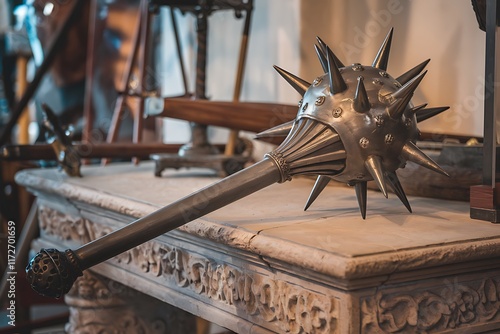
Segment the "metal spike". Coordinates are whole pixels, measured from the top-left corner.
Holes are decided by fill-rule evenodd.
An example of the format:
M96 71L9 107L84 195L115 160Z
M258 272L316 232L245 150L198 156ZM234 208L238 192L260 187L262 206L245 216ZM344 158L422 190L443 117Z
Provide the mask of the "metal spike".
M427 70L414 78L408 82L400 88L395 92L390 95L389 99L394 101L387 109L390 116L395 119L400 118L404 112L413 95L414 92L420 83L427 72Z
M391 28L380 48L372 64L373 67L386 71L387 69L392 38L393 32L393 28Z
M331 49L327 45L327 54L328 70L328 74L330 81L330 93L335 94L342 92L348 88L335 62L335 58L336 58Z
M327 61L326 56L320 48L315 43L314 47L320 62L325 73L328 72L328 65Z
M287 136L294 124L295 120L294 120L287 122L256 134L255 137L257 139L271 137L276 137Z
M359 182L355 184L355 190L358 202L358 203L362 217L364 220L366 218L367 200L367 182L365 181L363 182Z
M376 183L378 187L386 198L388 197L384 174L384 169L382 164L382 160L379 156L371 155L365 161L365 166L373 178Z
M413 94L416 89L421 82L424 76L426 75L427 71L424 72L418 75L409 81L401 87L398 90L391 94L391 98L395 99L399 99Z
M419 111L427 106L427 103L425 103L420 105L419 105L409 109L408 112L409 115L415 114Z
M294 88L297 92L303 96L311 84L308 82L300 78L281 68L275 65L274 66L275 70Z
M304 209L304 211L306 211L328 184L330 182L331 178L327 176L321 175L319 176L318 176L314 186L310 194Z
M412 213L412 210L409 202L407 198L400 182L396 173L392 172L387 174L386 179L388 182L393 191L405 206L410 213Z
M321 49L325 55L326 58L327 44L318 36L316 36L316 38Z
M370 104L364 83L363 84L364 79L361 75L357 79L358 81L354 98L353 105L354 110L358 112L365 112L369 110L370 110Z
M449 109L449 106L445 106L443 107L438 107L422 109L417 112L416 115L417 122L421 122L437 115L444 111Z
M399 119L405 112L407 106L411 99L411 95L408 99L408 97L396 100L392 104L387 107L387 111L390 116L394 119Z
M446 176L450 175L445 171L436 163L424 153L412 142L408 142L403 146L402 151L402 155L406 160L411 161L431 170L432 170Z
M327 49L327 45L320 37L316 37L317 40L320 46L322 52L326 59ZM345 66L335 54L333 54L335 62L339 68L341 67L345 67Z
M430 59L427 59L427 60L421 63L403 74L396 79L399 83L403 85L405 84L420 73L421 73L428 63L429 63Z

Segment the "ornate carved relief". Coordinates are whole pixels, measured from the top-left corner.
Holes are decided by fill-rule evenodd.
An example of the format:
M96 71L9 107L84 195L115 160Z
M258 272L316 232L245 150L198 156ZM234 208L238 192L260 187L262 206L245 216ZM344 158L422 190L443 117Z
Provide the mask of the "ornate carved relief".
M151 275L152 279L165 280L171 284L183 289L188 289L202 296L235 308L236 313L244 312L265 327L272 328L279 332L300 333L337 333L340 313L340 303L335 297L314 292L287 282L254 272L247 272L224 263L219 263L215 260L191 254L184 250L150 241L117 256L113 260L132 271L140 271ZM55 236L65 240L73 240L85 243L109 232L105 227L83 219L73 219L44 206L41 217L42 227L47 235Z
M181 249L159 244L151 241L135 248L121 255L116 260L125 264L169 281L182 288L187 288L205 297L234 307L243 311L250 316L256 317L279 328L280 332L299 333L336 333L339 313L339 302L333 297L311 292L301 287L292 285L286 282L252 272L246 272L231 266L204 257L194 256Z
M377 293L376 296L362 299L362 333L369 333L430 333L456 329L500 320L500 278L489 278L481 281L477 281L461 283L457 281L451 282L445 282L444 286L427 291L417 290L406 295Z
M86 270L83 276L78 279L73 287L65 297L65 301L70 307L70 318L65 327L66 332L75 334L100 333L134 334L138 333L151 334L176 333L195 333L195 322L193 316L185 312L151 298L111 280L92 274Z
M82 218L77 218L60 212L44 205L39 205L39 216L40 228L46 236L55 237L61 240L74 241L82 243L82 244L87 243L104 235L112 231L111 229L106 227L102 227L97 230L94 230L91 222Z

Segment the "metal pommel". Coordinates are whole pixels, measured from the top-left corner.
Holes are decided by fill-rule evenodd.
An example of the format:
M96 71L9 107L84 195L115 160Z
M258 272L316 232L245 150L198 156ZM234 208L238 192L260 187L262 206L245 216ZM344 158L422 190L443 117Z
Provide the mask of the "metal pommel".
M59 298L68 292L77 278L83 276L74 253L71 249L61 252L55 249L42 249L30 262L26 268L27 278L32 288L37 292L42 295L50 297Z

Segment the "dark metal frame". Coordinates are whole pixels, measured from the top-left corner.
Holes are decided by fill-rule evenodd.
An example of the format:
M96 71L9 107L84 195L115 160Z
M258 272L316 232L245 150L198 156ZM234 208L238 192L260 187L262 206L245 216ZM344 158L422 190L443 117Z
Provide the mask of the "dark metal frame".
M495 88L495 84L500 81L500 63L497 58L500 56L500 29L497 18L500 11L500 0L486 0L485 26L486 30L486 50L485 73L484 112L483 168L483 181L481 185L471 187L470 204L470 218L484 220L496 223L500 223L500 194L499 192L500 184L497 180L498 163L496 158L498 145L497 136L496 121L497 117L496 112L500 107L500 89Z

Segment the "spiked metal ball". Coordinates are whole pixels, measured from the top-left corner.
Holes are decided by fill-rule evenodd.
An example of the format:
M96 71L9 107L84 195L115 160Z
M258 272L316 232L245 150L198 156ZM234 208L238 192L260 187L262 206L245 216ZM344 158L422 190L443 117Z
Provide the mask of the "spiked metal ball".
M415 106L410 102L414 92L426 74L423 70L429 61L425 61L395 79L386 72L393 32L392 28L383 43L371 66L366 66L356 63L349 66L344 66L328 46L319 38L315 48L322 66L326 73L316 78L311 84L300 78L276 66L275 68L303 97L299 104L299 111L296 120L258 134L258 137L288 135L283 144L290 151L291 138L296 137L312 136L315 128L329 128L331 139L336 138L320 155L322 167L313 171L301 172L301 174L319 174L318 178L306 205L306 209L310 206L331 179L344 182L355 187L362 216L366 217L366 204L367 182L373 179L386 198L388 184L411 213L411 208L395 172L399 168L404 168L406 161L411 161L442 174L448 174L414 145L419 133L417 123L448 109L448 107L425 109L425 105ZM306 127L307 120L311 123Z
M363 218L366 214L367 181L374 179L383 194L387 196L386 184L390 186L407 208L412 211L396 174L396 170L403 167L408 160L443 174L448 175L440 167L415 146L415 141L419 133L416 124L443 111L448 107L424 109L425 105L414 107L410 101L415 90L425 74L421 73L428 60L395 79L386 72L392 35L391 30L371 66L354 65L345 67L319 38L316 50L326 74L320 76L311 84L277 67L278 72L303 96L298 114L295 120L261 133L257 137L274 136L286 136L281 145L266 155L264 159L241 171L193 193L142 218L73 251L42 250L30 263L27 268L28 278L35 290L46 295L59 296L67 292L82 271L162 234L223 207L270 185L287 181L295 175L319 175L306 207L312 203L332 178L354 186Z

